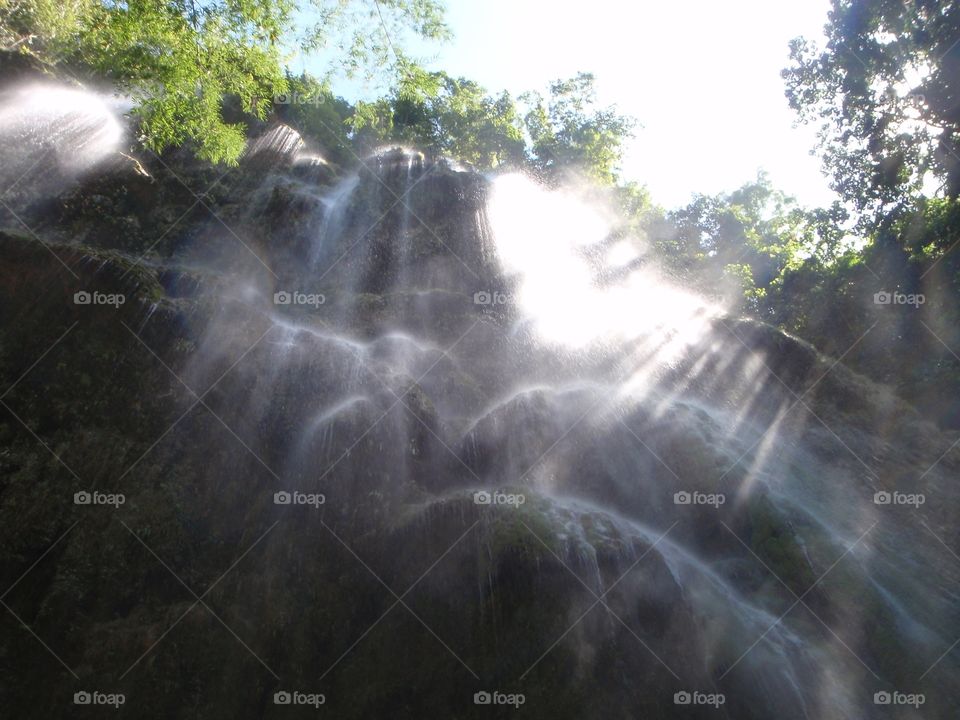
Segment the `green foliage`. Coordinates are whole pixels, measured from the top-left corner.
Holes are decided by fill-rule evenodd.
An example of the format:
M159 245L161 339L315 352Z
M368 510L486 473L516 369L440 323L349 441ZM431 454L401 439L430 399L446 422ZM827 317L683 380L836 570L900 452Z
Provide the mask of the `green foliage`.
M593 74L579 72L575 77L551 83L548 99L533 91L520 98L530 106L524 116L524 124L531 143L531 158L534 166L549 177L558 177L569 171L579 171L602 184L611 184L617 181L624 142L632 136L635 120L618 114L613 107L597 108Z
M444 20L445 8L441 0L375 0L371 2L343 0L312 0L312 7L304 15L304 20L298 34L298 44L305 53L328 47L337 59L339 68L349 76L361 75L370 78L385 68L389 68L393 76L400 77L409 62L403 53L402 42L410 34L429 40L445 41L453 37Z
M98 4L96 0L1 0L0 5L0 44L5 49L18 48L22 50L35 49L53 55L59 54L74 38L79 27L88 22Z
M916 212L899 220L896 231L903 239L904 246L912 261L930 265L944 257L944 265L953 266L953 273L956 277L960 271L959 260L955 257L945 258L960 237L960 201L945 198L935 199L924 199L920 201Z
M806 559L794 533L790 530L791 526L765 496L752 497L748 506L750 525L750 543L754 552L761 557L790 588L808 588L813 579L809 563Z
M758 312L767 289L786 271L802 262L802 258L815 252L825 241L815 229L816 219L797 207L792 199L773 188L766 175L761 173L756 180L729 194L714 196L698 196L687 206L667 216L673 225L673 235L666 241L670 250L684 258L688 281L710 295L722 294L729 305Z
M385 99L381 99L374 102L358 101L354 107L353 112L346 122L350 128L355 144L361 148L368 149L386 142L393 138L393 112L391 103Z
M950 1L889 2L885 0L835 0L826 26L827 44L821 49L800 38L791 44L792 67L784 71L790 103L805 121L820 120L825 166L832 174L835 190L870 220L881 219L886 213L910 206L911 200L936 185L951 199L960 195L960 115L956 101L960 88L960 4Z
M475 82L462 78L454 78L443 72L429 72L409 63L391 97L371 103L358 102L350 123L361 145L374 145L390 141L406 143L431 152L450 156L481 169L489 169L508 163L518 163L524 160L524 144L518 113L512 98L505 92L493 97Z
M847 353L869 327L872 335L844 360L874 378L895 384L901 393L939 419L956 425L960 420L936 386L952 388L944 394L955 394L960 382L955 359L942 345L957 346L960 305L960 213L960 2L942 1L833 0L823 48L799 38L791 44L792 66L784 71L789 101L804 122L819 122L823 163L844 203L806 213L805 243L813 253L786 267L763 302L767 317L836 356ZM877 313L869 299L879 290L924 294L923 322L905 322L894 313ZM893 358L885 347L898 344L912 349ZM854 228L860 237L851 242L848 233Z
M514 102L508 93L504 92L495 97L488 96L484 89L472 81L444 77L438 100L439 127L446 129L449 134L449 141L439 143L442 149L478 167L491 168L502 164L519 162L523 157L524 144L517 111Z
M663 217L661 210L653 206L649 192L645 186L633 181L617 183L613 188L615 205L622 220L620 226L613 229L614 236L622 237L642 238L648 236L652 224Z
M289 86L282 70L284 38L296 35L304 48L318 48L327 43L350 42L352 50L340 59L349 73L371 62L383 67L387 44L395 52L389 33L399 35L404 28L429 39L446 37L441 5L434 0L382 0L372 17L366 2L329 2L319 0L313 16L321 19L314 27L300 28L296 23L306 15L290 0L107 0L103 1L69 0L62 7L47 0L16 0L0 9L6 42L17 43L51 62L63 61L89 69L112 80L135 99L144 144L156 151L192 140L200 157L216 162L235 163L244 149L246 128L242 123L225 123L222 111L225 97L237 98L245 115L263 120L270 111L272 99L285 94ZM376 38L385 38L383 47Z
M344 99L333 94L327 84L305 73L298 76L287 73L286 78L287 91L274 99L274 112L279 119L298 130L302 136L316 140L323 149L326 159L339 165L348 165L355 160L346 122L355 109Z
M592 75L581 73L571 79L552 83L548 100L534 92L520 96L522 111L508 93L491 94L475 82L440 72L429 72L413 63L404 62L400 79L389 96L372 102L358 102L348 123L356 143L364 147L393 142L409 144L433 153L447 155L484 170L504 165L528 167L549 181L561 181L568 173L578 172L603 185L615 185L624 144L631 133L635 121L616 113L615 108L597 108ZM637 194L631 203L647 204L648 200L638 185L624 191L624 201L632 192Z

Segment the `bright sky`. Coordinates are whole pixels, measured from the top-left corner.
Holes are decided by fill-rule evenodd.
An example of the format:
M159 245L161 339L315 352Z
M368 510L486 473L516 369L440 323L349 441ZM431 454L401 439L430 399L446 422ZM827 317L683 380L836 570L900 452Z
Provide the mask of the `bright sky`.
M425 47L422 53L436 56L427 66L474 79L491 91L506 89L515 95L530 89L544 89L551 80L568 77L581 70L595 73L601 103L616 104L620 112L636 117L641 123L624 162L624 177L647 184L655 201L671 208L686 203L693 192L714 193L731 190L754 177L760 167L768 171L774 184L807 205L827 204L834 198L819 170L819 160L808 154L816 142L813 128L794 128L795 114L788 108L780 72L789 62L788 40L799 35L819 39L827 16L828 0L687 0L683 2L604 0L547 3L531 0L448 0L448 19L456 38L446 45ZM352 85L333 88L348 97L377 94Z

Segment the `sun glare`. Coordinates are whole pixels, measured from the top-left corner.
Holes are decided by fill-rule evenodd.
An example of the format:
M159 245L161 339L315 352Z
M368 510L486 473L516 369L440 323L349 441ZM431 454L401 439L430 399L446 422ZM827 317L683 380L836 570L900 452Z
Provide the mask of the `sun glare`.
M4 94L0 107L0 130L6 142L18 143L22 153L53 151L62 168L79 171L91 166L119 148L123 135L123 129L114 110L108 103L109 99L89 90L45 83L36 83L19 87Z
M516 300L523 314L533 321L544 340L580 348L598 342L636 337L660 329L690 340L696 339L708 318L718 310L694 295L670 285L653 266L640 262L640 252L630 240L619 240L608 247L612 223L607 213L581 199L573 189L548 190L524 175L512 174L496 178L488 209L498 254L507 272L515 275L519 281ZM602 277L614 271L622 272L615 282Z

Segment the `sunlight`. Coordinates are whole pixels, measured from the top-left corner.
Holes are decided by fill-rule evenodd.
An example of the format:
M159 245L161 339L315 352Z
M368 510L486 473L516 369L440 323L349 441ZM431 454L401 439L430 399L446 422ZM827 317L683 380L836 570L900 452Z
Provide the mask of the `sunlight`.
M632 338L662 329L670 334L669 346L675 350L700 337L709 318L719 311L699 298L662 280L655 268L643 264L617 281L601 282L604 273L626 267L640 260L639 250L629 240L620 240L608 248L604 247L614 221L598 207L589 205L572 189L548 190L522 174L511 174L496 178L488 209L498 254L508 273L516 274L520 281L516 299L523 313L532 319L543 339L573 347L583 347L597 342Z
M60 165L74 171L79 171L91 166L119 148L123 130L116 113L109 103L111 99L89 90L45 83L32 83L4 93L0 99L0 131L5 143L18 145L20 154L53 151ZM29 158L32 163L39 159L34 156Z
M385 144L377 147L365 158L365 162L378 164L403 162L409 164L415 162L423 162L425 158L423 152L409 145L393 144Z
M304 147L305 143L300 133L289 126L284 124L278 124L249 144L246 152L250 156L266 152L280 156L289 156L294 159Z

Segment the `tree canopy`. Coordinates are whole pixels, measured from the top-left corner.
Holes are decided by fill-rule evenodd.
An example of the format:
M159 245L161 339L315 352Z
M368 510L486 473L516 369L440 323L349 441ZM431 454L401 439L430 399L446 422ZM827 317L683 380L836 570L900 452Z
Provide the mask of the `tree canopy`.
M359 102L349 123L351 127L365 143L399 142L412 144L430 152L449 155L483 169L522 160L524 145L515 104L506 91L494 97L475 82L462 78L455 78L444 72L429 72L409 62L389 97L371 103Z
M402 52L393 41L406 29L423 38L442 39L449 35L438 0L379 0L373 7L362 1L319 0L302 7L289 0L66 0L62 6L55 0L10 0L0 7L0 22L8 45L39 55L42 59L88 69L111 80L135 99L145 145L155 150L192 141L201 157L217 162L235 162L244 149L245 127L241 122L225 123L221 111L225 97L237 97L245 113L262 120L270 111L273 100L289 89L283 70L284 58L295 49L287 39L294 37L299 48L310 51L329 44L341 49L339 64L348 73L389 65L387 52Z
M390 96L371 103L359 102L348 124L368 143L404 142L469 163L481 169L491 169L505 164L524 167L548 180L557 180L570 172L578 172L602 184L614 184L617 180L624 147L636 123L633 119L618 114L614 108L597 106L593 75L585 73L551 83L546 99L539 91L531 91L514 100L507 91L493 95L470 79L453 77L444 72L429 72L409 63Z
M804 121L820 121L824 164L833 177L833 186L847 202L874 221L892 210L907 208L917 196L938 194L955 200L960 194L960 3L938 0L891 2L884 0L834 0L825 29L827 43L821 48L802 38L794 41L791 48L792 66L784 71L789 101Z
M612 107L598 108L593 74L581 72L572 78L551 83L547 99L537 92L530 92L523 98L530 106L524 116L524 124L531 141L531 154L534 165L545 173L555 173L575 169L582 170L593 179L603 183L612 183L617 180L625 142L631 136L636 123L634 119L621 115Z

